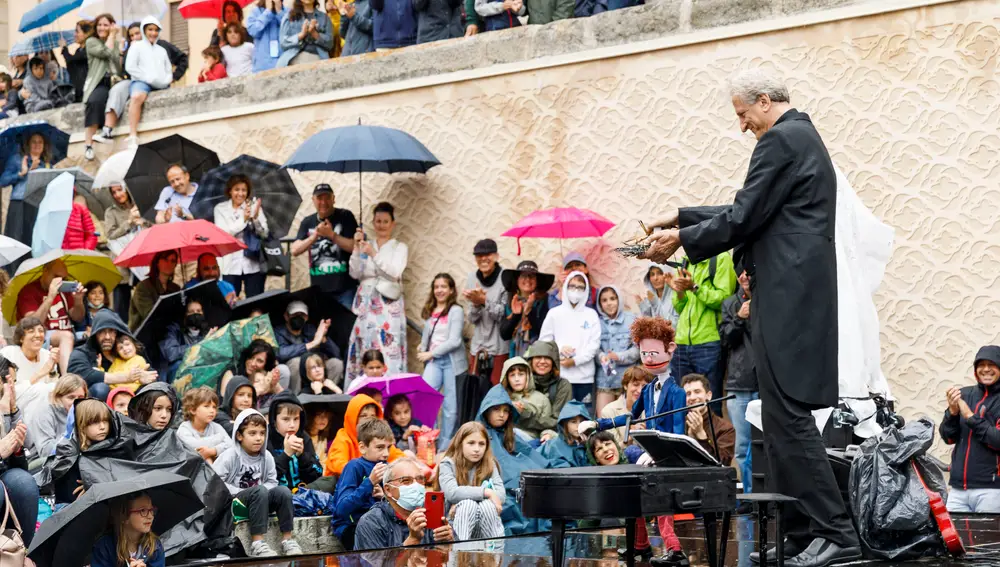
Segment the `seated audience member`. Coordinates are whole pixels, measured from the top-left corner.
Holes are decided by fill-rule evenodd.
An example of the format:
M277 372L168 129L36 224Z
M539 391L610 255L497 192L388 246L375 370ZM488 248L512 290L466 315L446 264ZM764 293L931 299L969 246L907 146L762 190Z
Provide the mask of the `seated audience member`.
M85 305L84 318L74 325L76 340L81 341L89 337L93 319L97 312L103 309L111 309L111 297L108 293L104 284L98 281L89 281L84 286L85 290L84 301Z
M344 45L341 56L345 57L367 53L375 51L373 35L373 24L371 6L368 0L354 0L354 2L339 2L338 10L340 14L340 34L344 41Z
M1000 346L988 345L979 349L974 360L973 376L977 384L960 388L952 385L947 391L946 400L948 405L939 429L942 439L953 446L947 507L950 512L1000 513L1000 488L996 468L1000 453L1000 431L994 426L1000 419L1000 397L995 386L1000 378Z
M6 506L8 497L11 508L21 526L20 533L26 547L29 547L37 526L39 488L32 476L27 472L28 464L22 449L26 442L27 426L22 421L22 412L17 406L12 384L14 380L14 366L1 363L9 369L3 388L3 396L2 423L4 434L0 441L0 483L6 491L7 498L0 489L0 506Z
M158 40L161 29L159 21L153 16L146 16L141 23L143 38L129 46L124 68L131 78L129 90L129 112L130 144L137 144L137 129L143 106L150 92L168 88L173 80L173 72L168 51Z
M223 427L214 421L218 410L218 396L210 388L204 387L189 389L183 397L183 411L184 419L177 431L177 436L187 447L196 452L204 459L211 464L226 450L233 447L231 436L227 433Z
M707 405L686 412L686 421L685 434L697 440L708 453L713 455L717 447L720 462L725 466L729 466L733 458L735 445L735 429L729 421L710 412ZM688 374L681 379L680 385L686 391L686 405L693 405L708 402L713 398L707 377L700 374ZM717 441L717 446L713 441L711 432L713 425ZM708 421L710 415L712 420L712 426Z
M256 410L248 409L240 413L234 422L233 434L234 448L225 452L213 462L213 467L234 497L246 507L252 542L248 554L252 557L273 557L278 555L264 539L267 532L269 513L277 513L281 539L281 555L302 555L302 549L293 537L293 505L291 492L287 487L279 485L274 460L270 452L266 450L268 425L263 416Z
M21 114L21 102L17 92L13 85L13 80L9 74L5 73L0 73L0 119L12 118Z
M296 396L291 391L285 391L276 395L272 400L269 410L268 420L270 425L268 447L275 461L279 483L294 491L302 484L314 489L333 493L336 480L323 477L323 463L319 461L310 436L305 431L305 411Z
M29 61L29 73L25 76L23 85L19 93L27 113L32 113L55 108L58 102L58 94L56 90L56 83L46 74L45 63L41 58L35 57Z
M551 408L550 414L536 416L535 420L545 428L540 437L541 441L557 438L558 434L555 430L557 426L559 414L566 403L572 399L572 385L565 379L560 377L559 356L558 346L553 341L538 341L529 348L524 357L529 361L536 390L547 395Z
M597 398L595 408L598 415L604 406L613 401L622 393L622 374L639 360L638 346L632 343L630 333L631 326L635 319L635 314L625 310L624 299L616 286L603 286L598 293L598 304L597 309L601 323L601 331L600 348L596 373Z
M341 394L342 390L333 380L328 377L327 360L320 354L310 354L301 362L301 373L306 377L308 385L303 388L303 393L316 395L331 394Z
M545 442L541 447L541 453L549 462L551 468L562 468L588 466L588 462L585 439L579 432L579 423L590 419L590 415L583 404L572 399L564 407L559 417L559 437Z
M178 261L178 253L173 250L157 252L151 260L149 276L135 286L129 305L129 328L137 330L152 310L160 296L180 291L180 287L173 281Z
M115 352L116 356L108 370L109 373L118 374L116 373L125 374L129 373L134 369L145 371L150 370L149 364L140 353L141 345L130 336L125 334L119 334L116 339L115 344ZM139 380L123 384L121 385L130 389L134 392L144 384Z
M159 344L162 362L161 370L165 372L168 382L172 382L175 376L176 371L184 357L190 347L201 342L209 333L208 323L205 321L203 307L200 301L194 299L190 299L186 302L184 320L180 323L168 323L164 337Z
M485 31L493 31L517 27L521 25L519 17L527 14L526 7L522 0L475 0L475 10L478 16L482 17L485 22Z
M653 375L640 366L634 366L624 372L622 376L622 384L624 392L618 399L605 406L598 417L604 419L612 419L632 413L632 408L641 395L643 388L654 380ZM625 426L621 426L611 430L615 435L619 444L623 444L626 436ZM645 429L645 424L633 424L632 429Z
M135 367L126 372L111 372L111 367L117 358L116 344L119 335L134 337L118 316L112 310L103 310L95 316L91 335L84 344L74 350L69 362L69 371L78 375L88 382L90 396L100 400L106 399L112 387L137 382L148 384L156 380L158 375L156 371Z
M423 507L425 490L424 480L417 461L412 458L403 458L387 464L383 477L383 488L385 500L378 502L358 520L354 541L354 550L363 550L451 542L454 538L453 531L446 518L441 518L441 527L431 530L426 528L427 522L426 511Z
M105 535L94 544L90 567L120 567L125 564L131 567L164 567L166 563L165 552L158 536L151 531L157 512L149 495L142 493L134 493L120 498L112 506L111 524L113 529L112 533Z
M218 46L210 46L201 51L204 63L203 67L198 76L198 83L214 81L228 77L224 56L221 50Z
M329 53L333 46L332 24L329 17L318 8L316 0L296 0L282 20L280 30L280 47L282 52L275 66L279 67L307 63L329 59Z
M223 402L218 411L214 421L225 429L230 436L232 435L232 422L243 410L257 407L257 394L251 382L244 376L234 376L227 384L224 390Z
M255 339L241 352L236 367L236 372L250 380L256 390L257 402L257 409L264 411L269 407L270 401L273 396L287 388L289 377L289 371L287 366L277 363L275 350L268 342L261 339ZM224 375L221 382L221 390L226 391L228 382L234 375L233 371L227 371Z
M447 517L452 518L456 540L463 541L472 539L499 538L504 537L504 527L500 517L506 497L499 466L490 447L489 434L480 422L467 422L460 427L440 462L435 480L435 488L444 494Z
M515 270L504 269L501 273L501 280L505 290L504 300L505 306L504 317L500 323L500 335L503 340L509 341L509 357L523 356L534 342L538 340L539 334L549 309L546 293L554 281L554 275L539 272L537 265L534 261L521 261Z
M412 416L412 405L408 397L404 394L397 394L389 398L386 402L386 412L389 416L388 423L393 433L395 446L401 450L413 449L410 442L412 438L415 444L414 434L422 432L430 431L430 428Z
M95 452L118 446L121 442L121 416L115 413L102 401L95 399L82 399L74 402L73 412L74 416L73 429L70 436L62 435L55 448L47 459L44 468L37 476L38 486L47 486L51 484L54 489L56 503L71 503L82 494L79 466L79 457L89 452Z
M116 412L123 415L128 415L128 406L131 400L134 396L134 392L129 387L117 387L110 392L106 401L107 405Z
M538 339L555 341L559 347L561 375L572 384L573 398L578 401L593 400L595 368L595 359L600 348L601 328L600 320L595 310L587 307L586 302L590 288L586 274L575 270L568 275L563 285L563 297L566 301L555 307L551 307L543 323Z
M372 419L384 419L381 405L371 398L363 394L357 394L350 401L345 412L344 425L337 433L328 451L324 469L324 476L340 475L348 462L361 456L357 438L358 427L363 423ZM403 456L403 452L391 446L387 461L391 462Z
M189 208L198 189L198 184L191 182L191 176L186 166L182 164L173 164L168 167L166 174L170 186L163 188L154 209L157 211L155 219L157 224L176 222L181 222L194 219Z
M325 464L329 450L335 435L333 418L334 414L331 407L317 404L310 408L306 415L306 429L312 442L318 461ZM336 477L323 477L332 479L335 484Z
M358 426L358 441L361 455L348 462L336 483L335 502L335 513L331 523L334 534L348 550L354 549L354 537L358 520L374 506L377 501L383 498L382 481L393 440L392 433L385 421L378 419L371 419Z
M275 68L281 53L280 41L282 21L288 10L283 5L282 0L257 0L246 21L246 29L253 42L253 72L255 73Z
M63 250L85 249L90 250L95 250L98 242L98 235L90 212L83 197L77 193L72 206L62 245ZM77 200L83 200L82 204Z
M74 323L84 318L84 287L78 283L74 292L61 292L60 287L64 281L70 283L68 269L61 258L43 265L40 278L28 284L21 289L17 296L16 315L18 320L31 316L40 320L46 331L46 346L57 347L59 351L59 371L64 374L68 371L69 361L75 344Z
M289 368L289 388L296 393L302 391L303 382L301 372L304 355L315 352L322 353L326 358L326 375L335 383L340 383L343 377L344 365L340 349L327 335L332 321L328 319L320 321L318 326L309 323L309 308L303 301L291 301L286 308L284 318L285 324L274 329L278 345L277 360Z
M79 376L74 374L67 374L59 378L49 397L49 404L40 409L35 415L30 415L25 418L30 431L30 435L37 457L43 460L51 454L59 440L65 438L68 413L76 400L86 398L87 394L86 382Z
M187 289L206 281L216 281L221 294L231 306L237 301L237 295L234 286L230 283L221 278L219 265L216 256L210 253L204 253L199 256L197 260L197 275L186 283L184 288Z
M544 418L551 414L551 405L547 396L535 389L533 378L527 361L519 356L506 360L503 366L500 383L510 397L514 406L521 415L515 432L529 440L537 439L549 424ZM541 416L544 422L540 423L535 418Z
M221 47L226 70L227 76L234 77L253 74L254 44L250 42L250 37L241 24L234 22L226 25L224 33L227 43Z
M623 464L635 464L643 453L636 445L624 448L619 444L614 434L610 431L601 431L589 437L586 442L585 449L588 464L595 466L611 466ZM639 518L635 520L636 524L634 547L636 556L648 561L652 554L652 550L648 535L647 518ZM663 564L680 566L688 564L685 557L684 561L669 561ZM603 520L590 527L610 527L607 521ZM615 524L619 524L616 519Z
M174 389L161 381L146 385L139 389L129 404L129 418L155 431L163 431L174 425L175 417L180 408Z
M85 128L84 145L84 157L89 161L95 159L93 145L95 133L106 126L105 111L111 86L111 76L122 76L120 46L118 42L119 30L111 14L101 14L92 22L79 22L77 29L78 42L82 41L75 55L75 59L82 59L81 67L84 77L77 91L77 102L84 102L84 124ZM96 140L103 143L109 140L103 137ZM64 46L63 51L64 56L69 55Z
M45 333L45 329L40 320L32 315L20 320L14 330L13 343L0 349L0 355L17 366L15 392L18 406L24 411L26 416L34 415L38 408L46 403L59 375L56 365L59 355L59 347L53 347L52 351L43 348Z

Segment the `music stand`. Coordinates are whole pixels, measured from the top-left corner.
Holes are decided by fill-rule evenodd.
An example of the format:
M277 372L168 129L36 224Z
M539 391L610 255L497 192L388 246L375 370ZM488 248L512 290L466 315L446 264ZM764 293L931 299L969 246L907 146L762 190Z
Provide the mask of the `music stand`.
M688 436L653 430L641 430L632 432L632 437L653 459L656 466L676 468L707 466L720 466L720 462L703 448L696 440Z

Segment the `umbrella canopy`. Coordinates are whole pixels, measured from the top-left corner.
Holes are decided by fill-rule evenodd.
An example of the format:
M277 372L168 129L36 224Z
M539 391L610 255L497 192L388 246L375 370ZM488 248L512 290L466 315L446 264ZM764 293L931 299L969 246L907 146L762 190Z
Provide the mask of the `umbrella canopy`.
M381 392L385 401L393 395L404 394L409 398L413 411L413 416L426 424L432 424L436 422L438 413L443 402L444 396L428 384L419 374L400 374L392 376L374 377L363 376L351 382L346 394L353 395L363 388L373 388Z
M138 150L138 147L133 147L111 155L101 165L94 178L93 185L94 189L101 189L110 187L111 185L120 184L125 178Z
M214 221L214 207L220 203L229 200L225 193L226 184L233 175L242 174L250 179L252 187L252 197L261 198L262 210L266 217L270 234L276 238L280 238L288 234L302 199L288 171L281 168L278 164L243 154L236 158L208 171L202 176L198 189L189 208L194 217Z
M95 280L101 283L110 291L122 280L121 274L108 256L100 252L85 250L68 250L56 249L48 252L42 256L25 261L19 267L2 298L2 310L4 318L12 325L16 323L16 306L17 296L24 287L41 278L43 265L61 258L66 265L70 279L83 283Z
M268 290L255 296L241 300L236 302L232 309L232 318L235 320L249 318L254 310L259 310L265 314L270 314L278 312L282 313L286 306L291 300L291 295L287 290L281 289L279 290ZM271 319L272 325L281 324L279 320Z
M176 134L141 145L137 149L124 178L137 206L143 215L151 219L155 216L154 207L162 190L169 185L166 175L168 166L179 163L184 164L191 176L191 182L198 183L205 172L218 166L220 162L216 153L182 136Z
M196 261L201 254L209 253L219 257L247 248L244 244L212 223L201 219L156 225L138 233L134 240L125 247L114 262L117 266L128 267L148 266L158 252L174 250L179 251L179 261L183 263Z
M52 152L50 164L55 164L65 159L68 150L69 140L69 134L43 120L38 120L10 125L0 130L0 163L6 163L11 154L19 152L33 134L38 133L48 140Z
M112 516L112 510L120 504L120 498L139 492L147 493L157 511L153 520L152 533L163 534L168 530L204 508L204 504L191 486L191 482L187 477L163 471L150 471L128 479L93 484L74 502L62 509L44 522L35 536L28 552L30 558L40 565L58 565L68 567L87 565L93 545L105 531Z
M140 21L147 16L153 16L161 20L167 12L167 3L163 0L83 0L79 13L85 18L93 19L102 14L109 13L113 16L118 24L124 27L130 23Z
M273 302L268 313L273 326L277 328L285 325L284 314L288 303L296 300L304 302L309 310L309 323L316 325L323 319L330 319L331 324L326 336L339 347L342 353L347 353L356 316L352 311L342 306L339 302L326 300L327 296L317 285L288 294L282 302Z
M92 189L93 178L79 167L59 169L40 169L29 172L27 179L27 185L25 193L25 201L33 206L39 206L45 194L45 189L50 182L64 173L72 174L75 191L85 197L88 209L99 218L103 220L105 210L114 204L109 191L96 192Z
M149 361L154 367L158 367L159 350L157 346L165 335L166 327L172 323L180 323L184 317L187 301L197 299L202 305L208 328L225 326L231 319L231 309L221 292L216 281L204 281L184 290L160 296L146 318L135 331L136 337L146 348L147 356L154 356Z
M73 204L73 190L74 178L72 174L63 172L50 182L44 192L44 197L38 206L38 212L32 234L32 256L39 257L52 250L60 249L64 239Z
M330 410L333 414L328 427L328 431L335 432L339 430L343 427L343 422L347 407L353 396L342 394L325 394L319 395L313 394L303 393L298 395L298 399L300 403L306 411L307 416L313 415L317 408L324 408Z
M81 5L82 0L45 0L24 14L21 19L18 30L22 33L53 23L60 17L68 13L77 8Z
M5 266L12 263L32 251L30 247L12 238L6 236L0 235L0 266Z
M536 211L524 217L501 236L518 238L518 254L520 254L520 238L554 238L558 239L599 237L615 226L613 222L590 210L569 207L547 209Z
M213 19L221 19L222 15L224 0L185 0L179 7L180 14L186 19L204 18ZM235 0L243 9L255 0Z
M30 55L54 50L58 48L61 40L67 44L73 42L75 33L72 29L68 31L52 31L42 32L36 35L23 39L15 44L7 54L11 57L22 55Z

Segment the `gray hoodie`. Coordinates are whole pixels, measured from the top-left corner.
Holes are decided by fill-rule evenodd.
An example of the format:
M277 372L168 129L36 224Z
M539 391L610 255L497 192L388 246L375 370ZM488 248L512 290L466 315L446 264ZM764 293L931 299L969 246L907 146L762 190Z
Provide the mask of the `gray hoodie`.
M445 457L439 462L438 479L448 508L464 500L479 502L485 499L484 492L486 487L480 486L460 485L456 477L455 464L451 457ZM503 481L498 464L494 462L493 472L489 480L492 485L492 489L502 502L506 499L506 492L503 488ZM474 482L477 469L473 468L469 471L466 483Z
M58 442L65 434L68 411L60 404L48 404L39 407L38 415L30 423L29 432L38 457L45 458L50 455Z
M254 414L263 416L255 409L246 409L239 414L233 424L232 438L234 446L223 453L216 460L213 465L215 472L224 482L232 495L236 495L246 489L261 485L270 490L278 486L277 473L273 457L267 449L266 433L264 444L260 452L256 455L251 455L246 452L236 438L240 426L249 416Z
M36 78L33 73L29 70L24 79L23 88L30 92L30 96L24 100L25 111L29 113L50 109L55 107L56 97L56 83L49 78L47 73L40 79Z

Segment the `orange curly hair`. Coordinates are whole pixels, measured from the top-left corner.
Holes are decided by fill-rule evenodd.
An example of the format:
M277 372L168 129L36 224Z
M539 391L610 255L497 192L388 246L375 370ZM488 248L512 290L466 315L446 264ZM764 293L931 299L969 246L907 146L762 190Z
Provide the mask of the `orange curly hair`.
M641 339L653 339L662 341L664 345L668 345L674 341L675 335L675 331L670 321L661 318L647 317L636 318L630 329L633 344L638 345Z

